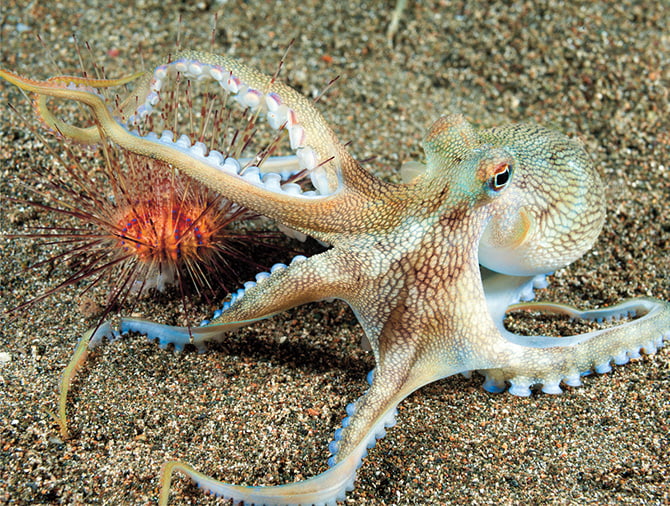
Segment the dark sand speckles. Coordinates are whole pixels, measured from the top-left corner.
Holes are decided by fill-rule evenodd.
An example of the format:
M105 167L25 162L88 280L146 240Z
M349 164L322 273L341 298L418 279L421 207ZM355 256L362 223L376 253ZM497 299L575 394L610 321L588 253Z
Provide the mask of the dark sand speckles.
M213 46L272 74L290 38L296 39L281 75L305 94L314 95L337 74L343 77L320 101L320 109L358 158L378 157L365 165L378 175L397 180L400 162L421 156L420 139L441 111L461 112L480 127L512 121L535 121L579 137L602 169L608 218L599 242L583 259L555 274L538 298L587 306L612 304L623 298L648 295L670 300L670 136L670 42L663 2L541 2L409 2L392 51L384 38L391 11L389 2L267 2L138 2L134 9L121 2L26 3L5 0L1 9L0 65L37 78L79 69L71 35L89 43L95 59L114 77L140 68L139 45L146 62L155 63L175 45L177 34L194 49L209 49L213 15L220 13ZM59 377L79 337L92 322L79 313L76 293L67 291L14 320L2 317L0 368L0 504L155 504L160 465L170 458L184 459L201 471L238 484L277 484L308 477L326 469L327 445L344 415L344 407L362 393L372 359L357 347L362 331L342 303L310 305L241 331L205 355L191 351L178 356L136 336L100 347L79 376L68 406L74 439L63 443L46 411L54 410ZM397 424L365 460L347 504L384 505L469 504L665 504L670 503L670 356L666 350L585 382L557 397L539 394L527 399L488 394L480 388L481 378L450 378L423 389L401 405ZM31 107L15 88L0 84L0 190L3 195L23 195L10 176L53 163L53 157L5 105L11 103L31 122ZM46 270L22 271L22 267L48 254L27 240L0 238L0 299L5 309L54 285ZM166 322L180 312L179 299L163 298L159 302L144 301L135 312ZM170 504L223 504L178 478ZM1 231L11 234L37 222L33 216L2 202Z

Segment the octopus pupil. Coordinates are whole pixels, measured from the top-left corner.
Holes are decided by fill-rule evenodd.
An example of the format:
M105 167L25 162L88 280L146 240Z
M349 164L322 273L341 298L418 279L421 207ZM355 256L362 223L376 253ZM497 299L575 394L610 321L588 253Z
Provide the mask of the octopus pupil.
M505 170L495 175L492 182L492 188L497 191L501 190L509 181L510 177L510 170L508 166Z

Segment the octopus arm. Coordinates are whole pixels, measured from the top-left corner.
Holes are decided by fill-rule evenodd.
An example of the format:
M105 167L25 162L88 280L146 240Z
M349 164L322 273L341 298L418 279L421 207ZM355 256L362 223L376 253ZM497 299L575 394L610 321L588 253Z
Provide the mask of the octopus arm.
M202 489L218 496L252 505L280 506L287 505L325 505L334 506L345 499L347 492L353 490L356 472L368 449L373 446L376 439L385 433L384 429L394 423L395 410L393 407L376 417L366 435L346 456L327 470L311 478L290 484L275 486L244 486L225 483L197 471L189 465L178 461L169 462L164 465L161 478L161 494L158 504L167 505L173 473L177 471L189 477Z
M527 336L516 334L500 328L502 342L491 347L490 358L500 364L480 371L487 377L483 387L490 392L503 391L509 383L509 392L515 395L529 396L533 385L542 385L542 392L553 394L561 393L561 383L570 386L580 386L582 377L592 372L605 373L610 371L612 364L621 365L632 359L641 357L641 353L654 354L670 337L670 303L650 298L639 298L625 301L609 308L594 310L581 311L566 305L543 303L523 303L510 306L512 310L527 310L566 315L575 320L594 321L625 320L612 327L567 337Z
M337 140L313 104L291 88L257 72L232 59L200 53L185 52L176 61L157 67L153 73L140 73L118 80L103 80L58 76L47 81L34 81L0 69L0 76L24 90L36 95L36 110L41 119L53 130L77 142L94 143L107 139L133 153L161 160L172 165L232 201L308 235L330 242L330 234L349 230L364 196L382 183L365 171ZM144 120L161 101L160 85L176 73L198 81L211 80L223 87L241 104L265 115L274 130L289 129L290 147L296 154L285 157L270 157L266 168L263 161L257 168L249 159L226 157L213 146L207 146L175 131L145 132ZM70 125L59 119L47 108L46 97L70 100L86 105L92 110L96 125L86 128ZM114 108L100 93L101 89L126 83L135 78L138 84L133 93ZM307 173L315 190L305 191L280 173L294 171L296 165Z
M308 258L300 255L294 258L289 265L276 264L267 272L256 274L256 281L248 282L215 312L212 320L204 320L199 327L189 328L164 325L141 319L127 318L122 319L121 332L139 332L151 339L156 339L163 348L172 343L178 351L190 343L203 350L206 342L222 340L226 333L259 320L265 319L296 306L329 298L337 298L342 296L343 289L351 283L350 278L351 274L333 258L337 254L333 249Z
M250 504L271 506L298 505L334 505L345 499L346 492L353 490L356 472L367 453L395 422L397 405L415 390L434 380L434 371L430 368L424 368L413 351L394 350L383 355L378 366L369 376L370 388L359 400L348 405L346 409L347 414L329 446L332 456L328 462L330 468L324 472L306 480L279 486L254 487L228 484L207 476L195 470L190 466L181 462L173 461L166 464L161 477L161 493L160 504L167 504L173 472L177 471L190 477L200 488L222 497ZM388 323L384 331L388 331Z

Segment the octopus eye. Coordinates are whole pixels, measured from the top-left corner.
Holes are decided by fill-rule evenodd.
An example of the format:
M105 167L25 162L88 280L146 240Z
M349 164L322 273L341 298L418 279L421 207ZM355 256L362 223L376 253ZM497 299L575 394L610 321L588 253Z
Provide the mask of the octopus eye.
M489 179L489 186L493 191L498 192L505 188L508 185L511 178L512 169L510 165L505 163L500 165L497 169L495 174Z

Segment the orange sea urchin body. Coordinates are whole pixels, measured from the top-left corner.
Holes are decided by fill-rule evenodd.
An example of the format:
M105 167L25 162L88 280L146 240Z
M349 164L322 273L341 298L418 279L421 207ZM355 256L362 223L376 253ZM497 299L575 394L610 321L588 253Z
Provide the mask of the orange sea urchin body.
M43 227L46 232L26 234L28 236L46 238L63 245L66 249L48 261L59 260L57 266L76 266L75 271L60 284L43 294L20 305L17 309L42 299L64 287L84 281L94 285L106 278L111 282L105 311L109 311L117 300L123 300L128 295L141 296L151 289L162 291L176 283L184 294L184 282L189 281L199 293L202 288L211 291L220 286L226 291L240 282L237 275L239 263L255 263L237 250L241 245L255 241L264 234L236 229L233 223L255 217L249 211L222 198L200 184L155 160L142 159L131 153L104 146L106 165L99 170L88 173L80 168L66 166L69 177L64 179L50 172L49 192L37 192L48 199L44 204L29 200L24 203L76 219L71 226Z
M156 209L147 208L145 213L136 216L134 212L120 220L118 225L124 235L120 239L120 245L126 251L134 251L141 261L149 261L157 259L178 263L182 257L195 258L200 254L207 254L211 246L212 232L212 226L207 217L202 215L204 209L183 209L179 207L170 209L159 205ZM198 224L194 224L194 219L190 216L202 217Z
M213 266L220 260L216 253L220 248L223 235L222 228L244 212L235 213L226 201L222 202L207 190L178 174L168 177L160 178L164 172L151 167L152 179L148 185L145 181L134 181L132 195L124 194L125 204L117 207L118 248L126 254L134 256L143 266L146 272L141 278L144 288L156 288L162 291L165 286L174 283L179 271L190 270L197 264Z

